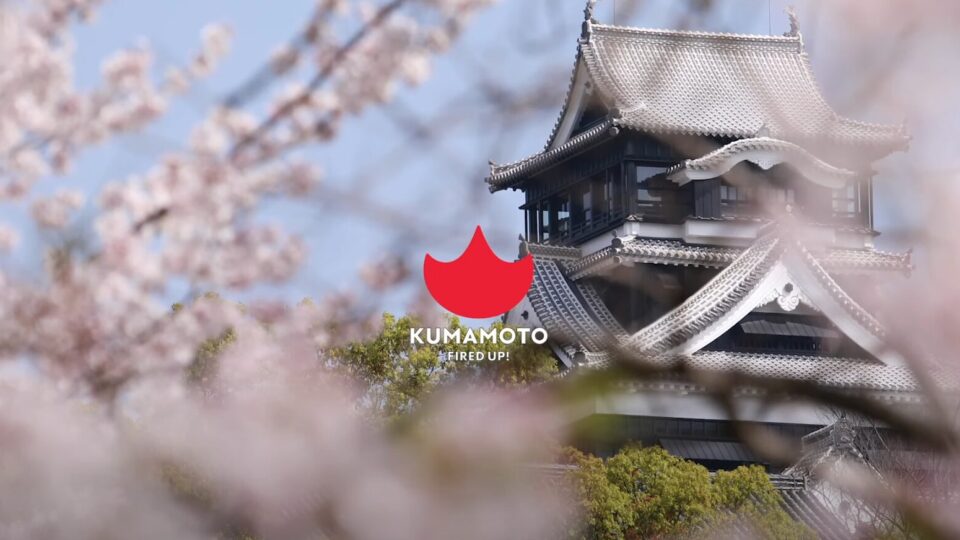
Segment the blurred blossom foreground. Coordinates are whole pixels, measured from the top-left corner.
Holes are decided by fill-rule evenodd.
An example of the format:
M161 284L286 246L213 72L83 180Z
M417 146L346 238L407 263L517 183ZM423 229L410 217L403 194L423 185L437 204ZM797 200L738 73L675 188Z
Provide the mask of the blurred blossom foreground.
M827 105L813 75L795 14L785 35L765 36L640 29L600 23L594 1L587 2L580 35L563 36L578 53L569 81L550 79L549 88L570 84L545 150L513 163L490 165L489 190L522 190L524 229L519 254L535 256L535 281L525 299L491 328L514 326L548 330L549 343L443 345L409 341L412 328L468 329L436 308L405 259L422 261L422 252L382 257L362 268L359 287L291 305L264 295L294 278L309 254L302 238L260 218L265 205L299 201L364 208L371 220L406 221L349 192L321 183L322 171L306 150L332 144L367 109L387 109L399 90L426 82L435 56L449 51L487 0L319 1L288 42L198 119L185 141L130 178L101 178L94 193L75 189L83 152L156 125L214 72L230 50L233 33L226 25L209 24L185 63L164 62L145 44L105 57L97 84L77 85L73 32L98 12L98 0L0 1L0 204L10 210L0 220L0 539L496 539L725 537L804 538L956 538L958 459L956 338L958 196L952 184L928 182L929 171L903 157L911 137L904 126L847 119ZM876 249L875 168L892 154L928 229L899 238L923 255ZM956 84L954 71L891 61L879 69L927 85L899 96L875 78L877 111L911 117ZM843 20L895 22L956 36L956 11L933 3L865 5L845 0L831 5ZM523 96L480 84L509 123L544 95L540 86ZM379 299L416 289L405 315L385 314ZM442 355L482 351L510 357L506 362L443 362ZM42 240L42 272L19 266L33 237ZM869 23L849 29L859 46L882 41ZM697 2L690 15L711 13L712 2ZM417 143L437 136L414 127ZM641 4L626 1L624 18Z

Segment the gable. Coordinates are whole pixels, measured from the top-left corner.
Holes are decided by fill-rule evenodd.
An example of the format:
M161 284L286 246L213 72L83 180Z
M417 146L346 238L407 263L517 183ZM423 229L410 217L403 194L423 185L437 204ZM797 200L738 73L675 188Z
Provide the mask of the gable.
M629 338L630 345L640 350L655 354L688 355L703 349L729 331L753 312L765 306L775 305L784 312L792 312L802 305L819 313L857 346L884 363L899 363L900 359L883 345L884 332L878 321L846 294L799 240L780 235L772 231L758 241L702 288L677 307Z
M811 309L802 310L803 306L792 312L781 310L774 302L774 307L755 310L735 324L713 341L705 346L703 350L716 351L731 351L747 353L768 354L810 355L819 357L846 358L861 360L877 360L873 355L866 351L823 315Z
M609 110L600 95L595 90L596 86L579 54L564 104L554 129L546 146L546 150L551 150L563 144L576 135L592 127L607 117Z

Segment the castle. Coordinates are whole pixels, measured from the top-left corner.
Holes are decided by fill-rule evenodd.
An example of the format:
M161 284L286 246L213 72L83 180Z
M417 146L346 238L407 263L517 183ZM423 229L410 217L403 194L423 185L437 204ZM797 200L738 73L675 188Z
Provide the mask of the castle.
M909 145L904 126L866 123L841 116L829 106L818 88L794 17L787 35L749 35L620 27L600 24L593 17L593 0L587 6L569 86L560 114L543 150L519 161L492 165L486 181L491 191L522 190L525 227L520 253L534 255L535 281L523 302L504 317L507 324L548 329L555 356L569 372L606 366L628 353L649 366L719 374L735 372L752 378L811 383L823 388L869 394L870 398L900 403L917 402L916 380L899 356L886 346L884 329L864 303L874 285L911 272L910 253L889 253L874 248L872 163ZM717 470L761 462L774 474L781 470L740 443L730 410L720 407L703 383L668 369L663 375L625 382L621 392L595 399L582 418L607 424L606 436L584 441L583 447L606 456L628 441L661 445L670 452ZM835 422L837 414L800 400L770 400L766 392L745 386L734 393L737 422L759 424L795 442Z

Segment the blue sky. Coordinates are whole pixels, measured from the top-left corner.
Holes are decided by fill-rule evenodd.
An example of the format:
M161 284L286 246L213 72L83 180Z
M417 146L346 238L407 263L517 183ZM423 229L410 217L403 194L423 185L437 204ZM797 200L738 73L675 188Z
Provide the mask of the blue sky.
M500 256L513 257L522 225L519 193L488 194L482 182L488 159L506 162L540 150L559 110L559 102L490 125L492 116L474 97L484 79L500 90L518 92L544 81L559 97L566 87L582 19L583 0L503 0L478 16L455 48L436 62L433 77L422 87L400 91L396 104L349 120L336 143L304 153L327 171L330 185L346 190L364 181L363 193L384 210L414 216L426 233L417 239L401 233L389 220L373 220L315 199L299 204L271 204L259 217L280 223L306 237L311 257L302 272L285 286L256 291L276 293L289 300L315 296L356 283L356 271L363 262L388 251L408 258L417 274L425 250L442 260L454 258L468 242L472 228L481 223ZM128 136L85 154L67 183L91 193L105 183L145 170L161 154L178 148L200 111L217 102L265 61L277 45L292 37L314 4L305 0L274 2L207 0L202 2L119 0L106 2L93 23L77 29L77 81L86 87L98 80L100 63L111 51L146 40L156 49L160 65L182 63L197 47L200 29L210 21L226 22L236 31L233 52L215 74L174 107L169 116L143 132ZM617 23L651 27L673 27L681 23L693 29L778 34L787 30L786 1L722 0L705 17L689 16L688 3L672 0L647 1L626 19L627 1L619 0ZM866 120L900 121L849 100L849 79L858 72L841 62L852 58L850 42L842 39L847 22L833 18L822 2L796 2L807 47L828 100L841 111ZM880 168L878 225L892 228L907 219L892 203L885 187L898 169L897 158ZM412 119L428 123L454 103L454 111L433 125L443 133L436 141L419 141L397 125ZM911 152L932 160L941 155L944 142L935 138L916 137ZM596 15L603 23L614 20L614 2L601 0ZM28 248L12 265L28 269L39 257ZM402 297L387 299L387 307L400 310ZM2 206L4 214L19 216L24 210ZM930 110L931 119L943 112Z

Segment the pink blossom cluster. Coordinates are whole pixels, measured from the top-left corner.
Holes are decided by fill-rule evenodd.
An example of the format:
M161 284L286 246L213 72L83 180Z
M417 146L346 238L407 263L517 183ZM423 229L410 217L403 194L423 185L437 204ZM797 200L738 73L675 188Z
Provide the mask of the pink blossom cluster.
M140 129L163 114L170 98L199 77L206 75L223 55L229 43L229 31L220 26L212 26L204 30L203 47L189 67L177 71L176 82L156 82L149 76L154 54L146 47L119 51L103 62L101 84L90 91L81 91L74 85L72 59L74 44L69 31L77 16L90 16L99 1L49 1L33 3L30 7L17 3L4 3L0 8L0 52L6 60L0 76L0 95L4 96L0 109L0 200L18 199L28 195L34 182L47 175L68 173L73 159L79 151L91 145L102 143L117 134Z
M161 80L154 79L155 58L147 44L113 53L102 64L101 83L90 90L78 90L73 81L71 26L94 12L98 2L53 0L26 5L4 3L0 9L0 55L8 59L0 78L0 201L27 202L37 227L56 231L75 225L79 210L89 215L93 234L87 254L55 249L48 258L49 275L39 280L2 276L0 295L0 349L13 356L23 355L44 371L87 390L118 384L158 363L180 368L196 344L210 336L207 325L186 323L190 312L171 318L168 311L170 283L188 284L191 291L238 289L286 280L297 271L306 254L302 242L278 226L258 219L257 212L264 199L306 197L322 176L320 167L291 154L297 148L333 137L343 117L388 100L396 83L420 84L428 73L429 56L444 51L471 14L488 1L430 2L407 15L404 1L358 7L330 0L321 1L294 51L299 58L312 58L310 69L282 70L273 65L266 85L306 76L306 82L286 81L293 92L281 92L275 106L264 112L239 102L213 108L194 126L183 149L159 157L151 168L128 178L107 182L98 193L83 193L65 186L42 194L32 191L36 181L66 177L75 156L87 147L142 128L164 115L169 103L199 79L208 76L229 50L232 32L222 24L204 27L197 52L184 66L167 66ZM383 290L406 277L397 265L389 278L381 266L363 279ZM0 251L18 250L19 230L0 222ZM353 37L344 37L339 28L355 28Z
M246 137L234 149L236 158L242 163L268 158L308 141L327 140L335 136L344 117L359 113L368 107L382 104L392 99L400 83L417 86L430 75L432 57L446 51L476 11L491 4L494 0L433 0L426 2L395 0L378 4L364 2L355 4L339 0L320 0L315 11L298 40L277 49L270 63L269 82L297 73L297 67L305 67L315 75L304 80L293 80L274 95L273 108L256 133L256 138ZM400 12L408 4L427 5L439 21L421 20ZM345 40L341 39L342 28L357 27L361 29ZM250 93L268 85L260 81L246 90ZM249 97L242 94L235 96L239 102Z
M46 254L46 275L30 277L0 269L0 457L0 538L204 538L244 533L266 538L479 539L558 537L564 532L559 491L533 480L521 463L543 461L558 425L541 399L469 394L448 397L427 416L428 432L399 435L361 418L350 383L328 373L324 350L364 337L377 318L351 294L343 293L290 309L265 301L249 307L195 294L173 311L168 302L174 284L194 291L233 290L289 279L306 256L301 240L256 216L264 199L308 196L321 176L320 167L290 154L294 149L334 137L343 118L390 99L397 83L420 84L429 74L429 58L449 46L471 14L489 1L429 1L406 15L405 4L351 10L346 2L322 0L305 34L309 39L272 61L269 87L278 79L298 76L298 58L311 57L312 79L293 85L265 115L236 103L214 108L195 125L183 149L161 156L150 169L86 194L62 182L52 190L35 190L36 183L64 181L80 151L124 133L142 129L165 114L171 102L211 72L230 49L231 31L220 24L203 29L198 52L184 66L159 67L148 45L116 52L103 62L101 82L89 91L74 86L72 26L95 13L96 0L45 0L29 3L0 3L0 204L24 204L39 229L69 233L81 209L91 216L92 238L83 250L54 245ZM381 292L407 277L399 260L391 259L367 268L362 279ZM198 350L229 330L239 337L218 356L218 369L198 375ZM13 224L0 223L0 253L24 248ZM352 43L336 28L361 28Z
M549 459L540 441L551 438L557 420L538 399L461 393L444 397L430 409L424 432L392 433L378 428L359 415L349 385L316 371L310 346L283 345L243 332L239 343L222 358L222 375L209 383L209 395L185 392L156 378L138 381L125 395L123 410L111 418L95 404L64 398L62 392L33 380L5 380L0 393L3 464L0 473L0 491L16 495L0 508L0 536L7 538L103 538L104 531L117 532L119 537L200 539L241 533L262 538L448 539L553 538L564 535L566 525L562 492L523 464Z

